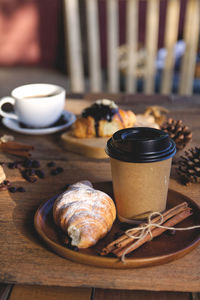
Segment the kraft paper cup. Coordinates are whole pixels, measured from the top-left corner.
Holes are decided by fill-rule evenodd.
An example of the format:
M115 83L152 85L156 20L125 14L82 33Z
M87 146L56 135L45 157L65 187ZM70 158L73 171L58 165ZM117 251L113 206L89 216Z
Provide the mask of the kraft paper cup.
M106 151L110 158L114 195L116 203L118 217L120 221L130 223L139 223L145 219L151 212L161 212L165 210L166 206L167 197L172 158L176 151L175 143L169 138L168 134L158 129L143 127L138 127L136 128L129 128L117 131L107 143Z

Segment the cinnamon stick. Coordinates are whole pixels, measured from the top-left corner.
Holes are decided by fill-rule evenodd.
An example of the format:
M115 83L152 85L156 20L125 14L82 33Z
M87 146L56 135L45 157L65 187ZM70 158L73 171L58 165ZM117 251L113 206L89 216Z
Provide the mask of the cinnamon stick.
M115 249L124 247L132 242L133 242L134 239L130 237L129 237L125 234L120 237L106 246L106 247L101 250L101 255L106 255L111 252ZM163 216L163 222L177 214L187 208L188 206L187 202L184 202L166 211L162 214ZM134 228L131 230L129 230L129 234L132 235L136 236L139 235L141 226L144 226L145 223L142 223L141 225L136 228ZM156 216L158 217L154 217L151 221L151 223L156 223L160 220L160 216ZM156 228L152 228L152 230L154 229Z
M12 141L8 141L10 142L4 142L0 143L0 150L1 150L6 153L22 157L27 158L28 158L32 155L28 152L34 149L35 148L31 145L26 144Z
M15 150L7 149L6 151L2 151L9 154L15 155L21 157L28 158L32 155L27 151L19 150Z
M169 211L167 211L164 213L163 214L163 223L162 221L161 225L166 221L172 217L183 211L188 207L187 202L183 202L184 205L180 205L177 207L173 208ZM134 240L132 237L128 237L128 235L126 240L121 242L122 243L117 243L117 248L121 248L125 246ZM159 216L158 216L153 219L152 219L151 223L155 223L154 224L158 222L160 218ZM156 227L152 227L151 231L155 229L156 229ZM134 233L129 232L130 235ZM139 233L135 235L138 236L139 234Z
M133 243L132 246L129 245L121 249L122 248L114 250L113 252L117 257L121 257L125 254L127 254L131 252L136 249L142 245L146 242L157 236L161 235L164 231L169 230L165 228L154 228L156 229L152 230L152 238L151 235L149 233L145 236L139 240ZM163 223L163 226L172 227L177 224L179 223L191 215L192 215L191 209L188 206L188 208L173 217L167 221Z
M33 150L34 147L31 145L26 144L17 142L12 142L12 141L10 142L0 143L0 149L5 150L9 150L7 149L14 150L22 150L26 151Z

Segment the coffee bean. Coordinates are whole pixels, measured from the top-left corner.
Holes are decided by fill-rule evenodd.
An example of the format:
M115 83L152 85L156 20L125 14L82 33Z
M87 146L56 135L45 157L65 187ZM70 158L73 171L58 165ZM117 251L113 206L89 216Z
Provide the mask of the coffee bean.
M32 163L32 167L35 168L39 168L40 166L40 162L37 160L33 160Z
M32 166L32 160L28 159L27 159L23 162L23 166L26 168L31 168Z
M8 188L9 192L14 193L17 191L17 188L13 186L12 186Z
M14 163L8 163L8 167L9 169L13 169L16 168L16 164Z
M22 171L21 174L23 178L27 180L28 175L27 175L26 171Z
M43 171L41 170L36 170L35 173L38 177L42 179L45 178L45 175Z
M58 169L54 169L51 171L51 175L55 176L59 174L60 173L56 170Z
M37 179L35 175L27 177L27 180L31 183L33 183L37 181Z
M35 174L35 170L33 174L30 169L30 174L29 172L29 168L28 170L26 170L21 173L24 179L28 181L29 182L33 183L38 180L37 179L37 178Z
M4 179L3 184L7 186L10 185L10 181L9 180L5 180Z
M65 170L61 167L57 167L56 169L58 173L61 173Z
M46 164L48 165L46 166L51 167L55 167L56 163L55 165L55 162L52 161Z
M35 175L35 170L33 169L26 169L25 172L27 176L30 176Z
M17 190L17 192L25 192L25 189L22 187L18 187Z

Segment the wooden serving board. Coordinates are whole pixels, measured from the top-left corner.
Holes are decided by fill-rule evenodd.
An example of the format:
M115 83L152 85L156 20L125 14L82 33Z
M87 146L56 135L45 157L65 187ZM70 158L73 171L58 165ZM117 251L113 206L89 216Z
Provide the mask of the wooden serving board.
M91 158L95 158L99 159L108 158L107 153L106 155L105 149L107 141L110 138L77 138L72 135L72 131L67 131L61 135L62 142L64 147L68 150Z

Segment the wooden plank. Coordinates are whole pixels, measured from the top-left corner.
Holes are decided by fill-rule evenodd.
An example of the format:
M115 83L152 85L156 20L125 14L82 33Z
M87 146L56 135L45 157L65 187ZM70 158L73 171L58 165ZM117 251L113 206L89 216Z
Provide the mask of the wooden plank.
M137 78L136 69L137 65L138 49L138 25L139 19L138 21L139 14L138 9L139 11L139 5L138 0L127 0L126 13L126 36L127 58L126 79L126 91L130 93L136 92L136 86Z
M158 41L159 16L159 6L160 0L151 0L147 1L147 13L146 34L146 66L144 80L144 90L145 94L147 94L154 93L155 79L156 66L155 65L157 53Z
M119 26L118 21L118 2L115 0L107 0L106 2L107 16L107 61L108 83L108 92L118 92L119 88L119 77L118 58L118 48L119 44L118 27Z
M165 66L163 72L161 86L161 93L164 94L170 94L171 92L173 76L174 61L174 48L176 41L177 43L178 31L179 20L180 8L180 0L169 0L167 6L167 13L166 17L165 34L164 47L166 48L167 52L167 54L165 62Z
M98 4L97 0L87 0L86 3L87 24L88 42L88 52L89 68L90 84L90 88L91 92L98 92L102 90L101 68L100 53L100 38L99 27L98 8Z
M79 300L77 299L86 300L90 300L91 298L92 288L76 288L60 287L40 286L32 285L34 286L26 285L15 285L9 298L9 300L59 300Z
M124 299L129 300L135 299L133 300L152 300L156 299L169 300L190 300L190 293L167 292L163 292L143 291L136 291L116 290L111 290L95 289L95 293L94 300L102 300L106 299L113 300L120 300Z
M68 58L67 62L69 65L70 80L71 92L82 92L85 90L84 85L84 76L83 65L82 52L81 39L80 26L79 11L78 0L64 0L65 25L65 33L66 47L67 51L66 56Z
M183 59L181 70L179 90L179 93L183 95L190 95L192 94L195 69L197 50L199 38L200 26L200 4L199 0L189 0L187 3L187 7L185 20L184 33L184 39L186 43L186 50L184 54Z

